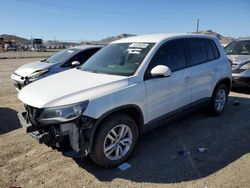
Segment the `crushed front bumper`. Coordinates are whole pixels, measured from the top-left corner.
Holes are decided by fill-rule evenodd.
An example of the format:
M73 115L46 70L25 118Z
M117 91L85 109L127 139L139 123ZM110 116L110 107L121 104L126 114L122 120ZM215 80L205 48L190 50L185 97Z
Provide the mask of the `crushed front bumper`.
M29 119L28 114L27 112L19 112L18 114L18 118L20 122L21 125L28 134L35 139L40 143L41 143L58 148L59 148L62 143L68 142L73 151L75 152L77 156L86 156L89 152L89 144L88 135L91 131L90 126L85 123L81 123L81 126L78 122L84 122L79 120L75 122L66 123L62 124L52 125L43 126L33 125Z
M17 91L19 91L26 85L25 82L25 78L18 75L14 73L11 75L11 77L12 81Z
M29 135L35 139L40 143L49 144L51 142L52 138L52 134L50 132L46 132L40 133L38 127L32 125L28 119L27 112L20 112L22 113L18 113L18 118L20 122L21 125Z

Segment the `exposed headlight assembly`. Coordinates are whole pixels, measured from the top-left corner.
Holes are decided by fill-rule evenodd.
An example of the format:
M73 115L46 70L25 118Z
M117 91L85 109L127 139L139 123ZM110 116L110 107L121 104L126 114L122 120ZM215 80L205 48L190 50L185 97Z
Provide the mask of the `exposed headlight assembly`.
M37 79L41 76L47 73L48 71L49 73L49 69L44 69L46 70L40 70L36 71L28 76L26 77L30 80L28 81L35 81Z
M79 117L84 111L87 107L88 103L88 101L86 101L84 102L70 105L54 107L49 108L45 108L40 115L37 120L41 123L44 124L52 124L66 122L71 121Z
M250 69L250 61L246 62L242 67L241 65L240 69Z

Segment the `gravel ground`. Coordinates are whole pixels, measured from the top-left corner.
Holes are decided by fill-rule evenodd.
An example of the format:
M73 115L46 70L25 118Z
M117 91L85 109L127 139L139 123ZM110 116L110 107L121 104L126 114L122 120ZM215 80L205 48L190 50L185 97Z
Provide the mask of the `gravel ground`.
M23 110L22 104L17 98L17 93L11 83L10 74L17 68L23 64L38 60L38 59L10 59L8 60L0 60L0 84L1 88L0 93L0 187L8 187L12 186L25 187L136 187L237 187L250 187L250 120L250 90L245 88L240 88L230 93L228 104L224 114L218 117L214 117L207 115L205 111L201 111L193 113L182 119L178 120L156 129L141 136L136 149L131 158L127 162L132 166L124 172L117 168L109 169L103 169L98 167L90 158L78 159L74 159L63 156L61 153L46 146L39 144L24 132L21 128L16 116L17 112ZM198 152L198 147L202 145L208 149L205 153ZM188 151L187 155L180 155L181 151ZM239 101L239 105L233 105L234 101Z

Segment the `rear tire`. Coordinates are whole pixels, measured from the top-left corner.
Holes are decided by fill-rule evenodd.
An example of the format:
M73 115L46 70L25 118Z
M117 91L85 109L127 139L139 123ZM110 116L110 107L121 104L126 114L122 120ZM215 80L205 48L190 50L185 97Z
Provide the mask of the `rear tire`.
M228 88L225 84L221 83L215 89L211 100L210 109L213 115L221 115L224 111L225 107L228 97Z
M100 166L103 166L109 168L117 165L123 162L128 159L132 152L134 148L138 138L138 130L135 121L129 116L125 114L120 113L111 116L102 122L99 129L98 129L96 134L92 151L89 156Z

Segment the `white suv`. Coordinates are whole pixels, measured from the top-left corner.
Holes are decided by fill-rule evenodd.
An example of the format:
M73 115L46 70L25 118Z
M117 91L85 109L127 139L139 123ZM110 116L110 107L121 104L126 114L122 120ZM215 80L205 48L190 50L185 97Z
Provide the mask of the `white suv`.
M131 155L137 141L139 134L166 120L202 104L208 104L212 112L219 115L223 112L231 85L231 66L220 44L216 38L202 35L174 34L151 35L139 36L123 39L113 42L99 51L86 62L81 68L73 69L42 79L23 88L18 95L20 100L24 103L27 111L18 114L21 123L28 133L40 142L52 146L60 147L61 142L67 141L75 152L83 157L89 154L96 163L105 167L110 167L122 163Z

